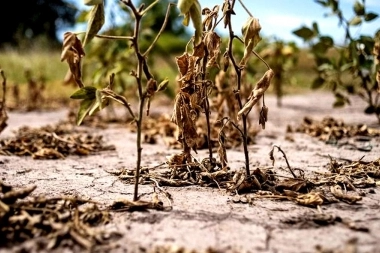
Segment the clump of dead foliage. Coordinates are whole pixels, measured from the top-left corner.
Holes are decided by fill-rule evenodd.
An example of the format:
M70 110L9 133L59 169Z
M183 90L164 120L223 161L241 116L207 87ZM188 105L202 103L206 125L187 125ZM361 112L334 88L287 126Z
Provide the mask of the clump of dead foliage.
M92 201L70 196L66 196L50 198L43 196L30 197L31 193L36 189L36 186L26 186L17 188L0 181L0 236L2 239L0 243L0 247L14 246L21 243L34 238L39 241L37 250L47 249L51 250L59 246L63 246L72 248L77 245L86 250L90 250L99 245L105 244L114 238L120 237L120 234L100 229L100 226L108 223L111 219L110 213L105 209L100 208L98 204Z
M350 125L345 124L343 120L339 120L331 117L324 117L321 121L313 119L309 117L305 117L300 125L293 131L298 132L305 133L309 135L327 143L331 143L336 144L340 140L344 138L357 137L375 137L380 136L380 130L376 128L372 128L367 126L366 124ZM292 131L290 127L288 131Z
M150 209L161 210L169 210L172 206L164 206L163 202L159 199L159 193L153 192L151 201L141 200L135 201L131 201L124 199L116 200L112 203L106 206L94 201L74 196L69 196L49 197L41 195L36 196L31 195L36 188L35 185L19 187L12 186L0 181L0 237L4 239L0 241L0 248L5 247L16 247L20 245L27 251L31 250L28 245L22 245L22 243L32 239L38 242L31 247L39 247L34 250L51 250L57 248L67 247L71 249L86 250L90 252L97 248L101 247L110 246L111 242L122 237L120 233L111 229L106 229L105 225L111 222L112 218L112 212L137 211L146 211Z
M70 155L81 155L79 156L94 154L101 151L111 150L115 150L114 145L107 145L104 141L102 135L97 135L92 133L88 130L83 129L81 130L69 122L60 122L57 124L44 126L40 128L32 128L25 126L17 130L14 137L0 139L0 155L32 156L35 159L62 159Z
M172 155L169 160L173 163L167 162L152 168L142 168L139 184L151 184L165 193L164 187L183 187L193 185L208 187L217 187L221 190L234 195L233 202L238 203L251 203L255 200L259 199L288 200L300 205L315 207L338 202L353 204L357 203L372 189L380 185L380 159L370 162L359 161L340 163L332 159L326 168L328 172L307 174L301 169L294 169L290 166L283 149L274 145L270 155L273 160L273 153L276 147L282 152L287 162L288 168L287 172L276 167L262 168L254 168L248 177L244 168L232 170L228 167L223 167L221 163L213 161L206 159L199 161L194 157L194 163L178 166L178 161L184 158L180 155ZM110 172L126 183L132 183L134 176L134 171L124 169L118 172ZM364 191L367 187L369 191Z

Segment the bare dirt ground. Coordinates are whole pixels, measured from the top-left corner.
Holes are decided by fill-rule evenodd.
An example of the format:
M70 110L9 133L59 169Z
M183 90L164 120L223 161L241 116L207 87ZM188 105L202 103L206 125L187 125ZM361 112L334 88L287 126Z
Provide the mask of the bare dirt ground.
M321 210L296 204L290 201L264 199L255 199L250 203L234 203L234 196L221 189L196 186L163 188L173 196L172 211L126 212L112 213L112 221L104 228L121 232L123 237L107 246L99 246L93 251L102 252L188 252L192 250L199 252L380 252L380 193L377 188L367 189L358 189L363 196L362 200L353 205L341 202L321 206ZM365 124L369 126L379 128L374 116L362 114L364 103L359 99L353 99L351 106L333 110L331 106L334 99L331 94L319 93L285 96L282 109L276 107L276 98L266 95L266 101L269 108L269 119L265 130L260 131L255 138L255 144L249 146L249 155L252 168L273 166L268 154L273 145L278 145L285 151L290 164L294 168L304 169L305 173L326 172L330 161L329 157L354 161L373 161L380 157L380 137L370 138L366 143L356 142L355 138L344 140L356 145L371 145L371 150L366 152L357 150L351 145L329 145L303 133L285 134L288 126L297 127L306 115L320 121L326 115L342 120L347 124ZM109 151L85 157L72 156L59 160L34 160L30 157L0 156L0 170L1 180L14 186L37 185L32 195L44 194L48 196L73 195L91 199L107 205L120 198L133 199L133 185L127 184L108 172L124 168L135 168L135 135L124 128L112 126L103 130L95 130L103 135L106 142L115 145L117 151ZM62 110L53 112L9 113L9 127L2 133L2 137L11 136L12 131L23 125L35 127L58 122L66 117L67 111ZM161 141L155 145L143 144L143 166L153 167L166 161L166 157L180 151L167 148ZM321 212L345 219L349 219L357 225L367 229L353 229L338 221L327 224L319 224L307 218ZM244 166L244 156L241 149L227 151L230 167L236 169ZM34 250L32 240L9 248L0 248L0 252L26 252ZM274 170L286 170L286 164L281 154L276 152ZM140 185L141 198L149 199L153 189L152 185ZM59 247L51 252L83 252L78 248ZM200 161L207 156L207 150L200 150L195 156ZM152 112L159 110L152 101ZM167 201L163 199L164 204L168 205ZM186 250L178 251L182 247Z

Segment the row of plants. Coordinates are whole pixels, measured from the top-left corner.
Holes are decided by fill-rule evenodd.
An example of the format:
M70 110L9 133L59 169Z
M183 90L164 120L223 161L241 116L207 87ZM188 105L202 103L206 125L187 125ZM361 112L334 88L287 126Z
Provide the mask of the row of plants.
M202 164L208 172L228 169L227 142L229 138L239 139L243 146L245 159L245 181L255 181L255 176L251 175L248 148L251 125L250 113L253 108L258 108L258 121L264 130L268 116L268 108L265 103L265 93L273 80L278 98L278 105L281 105L282 87L289 62L294 65L297 46L279 41L274 42L272 49L260 50L261 55L254 50L261 40L260 33L261 27L258 19L253 16L240 0L238 1L247 12L249 17L242 29L242 38L238 37L232 27L232 22L236 1L226 1L211 8L202 8L197 0L191 1L178 1L177 7L183 19L182 23L185 27L192 23L195 32L188 42L182 55L175 57L176 66L179 72L176 79L177 87L171 121L177 125L178 131L177 141L182 144L182 152L169 157L167 164L174 170L179 167L190 167L195 163L192 152L196 152L199 135L197 126L200 122L207 127L206 143L209 153ZM136 128L136 147L137 157L135 175L135 187L134 200L138 200L138 185L142 161L142 128L145 116L149 116L150 104L156 93L164 91L170 81L166 78L158 80L150 67L155 64L155 56L152 52L165 29L175 5L169 2L164 19L159 30L148 43L144 31L144 20L160 1L156 0L146 7L144 3L137 7L131 0L122 0L121 4L128 10L134 22L126 25L128 29L133 26L130 36L99 34L105 19L105 9L103 0L84 1L92 7L89 17L86 31L82 40L78 38L79 33L65 32L61 60L68 62L71 78L80 88L70 98L81 100L76 122L80 125L84 118L108 106L112 100L124 105ZM336 0L316 1L334 12L345 26L348 45L340 48L334 45L332 38L320 35L317 24L313 23L313 28L303 27L293 32L309 43L317 65L318 77L313 83L313 87L319 87L325 83L333 84L332 89L337 98L336 106L340 106L350 100L339 90L344 87L353 93L357 93L352 84L344 86L342 78L342 68L358 78L358 83L367 96L359 93L370 104L366 111L378 115L378 80L372 78L374 73L379 71L374 66L376 51L378 45L377 38L363 37L355 40L350 34L349 26L359 24L358 18L365 23L376 19L377 14L365 11L364 1L355 3L354 9L357 16L352 21L346 21ZM109 68L100 68L103 77L99 79L99 72L91 74L98 77L89 85L84 84L82 70L86 49L92 42L99 40L108 40L115 43L123 43L133 50L127 50L128 57L122 52L113 52L111 59L114 60L111 69L116 66L118 73L108 72ZM139 104L134 108L129 101L134 99L117 92L118 82L117 74L126 73L134 80ZM254 77L249 70L258 66L266 68L265 72L252 88L251 81ZM218 26L227 29L229 35L225 42L215 30ZM108 73L108 84L101 87L93 85L104 79ZM338 49L337 59L329 55L330 49ZM213 152L214 145L218 145L218 163ZM273 69L263 58L268 59ZM97 50L106 54L108 50Z

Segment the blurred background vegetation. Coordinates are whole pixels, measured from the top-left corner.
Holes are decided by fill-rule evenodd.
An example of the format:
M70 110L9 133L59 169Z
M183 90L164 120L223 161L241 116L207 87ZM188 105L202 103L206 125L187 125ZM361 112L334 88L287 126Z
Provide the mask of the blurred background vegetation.
M67 74L68 69L66 64L60 61L61 40L59 31L70 31L76 25L81 24L84 29L89 16L89 10L79 10L72 0L23 0L21 1L5 1L2 5L0 16L2 31L0 39L0 66L5 72L8 79L8 88L13 90L13 94L20 93L30 98L30 87L37 87L45 92L45 97L56 99L67 98L77 88L71 84ZM300 48L293 42L283 41L277 38L263 38L256 49L276 72L276 79L269 91L281 97L285 94L308 91L312 86L314 81L318 76L317 65L313 59L313 53L308 47ZM123 93L134 91L130 87L134 84L134 80L129 74L131 70L129 66L135 66L129 42L121 40L115 41L99 39L95 39L86 46L86 56L84 60L84 84L104 87L108 80L108 76L112 73L116 73L117 93ZM171 83L165 95L173 96L176 86L175 79L178 71L175 62L175 57L182 54L192 34L182 26L182 21L176 8L172 8L168 24L158 43L150 55L148 61L157 80L168 77ZM100 31L104 34L110 35L127 36L132 33L133 27L126 21L121 25L116 19L128 20L130 13L126 10L119 12L114 9L123 9L123 5L117 1L105 0L106 12L106 18L110 19L111 24ZM141 46L147 48L161 27L170 0L161 0L143 20ZM252 82L258 79L265 70L265 66L257 60L252 60L247 67ZM143 3L150 4L152 0L136 0L137 5ZM243 54L243 46L238 43L234 47ZM331 0L323 0L326 5L333 4L339 1ZM30 86L33 82L41 84Z

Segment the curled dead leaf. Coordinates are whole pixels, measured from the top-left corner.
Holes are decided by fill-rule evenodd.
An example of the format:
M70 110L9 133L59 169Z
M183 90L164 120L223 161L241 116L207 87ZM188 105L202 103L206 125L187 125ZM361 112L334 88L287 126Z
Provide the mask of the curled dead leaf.
M178 80L184 82L190 81L193 78L195 65L196 57L192 56L187 53L184 53L184 54L178 57L176 57L176 61L180 74L181 72L181 78Z
M207 67L211 67L215 66L219 68L219 64L217 62L219 55L220 49L221 39L215 32L211 31L209 32L207 32L204 37L204 43L205 43L208 54L208 59L206 68Z
M243 25L242 30L244 41L245 46L247 47L250 42L248 41L252 40L254 45L255 46L261 39L259 35L260 29L261 31L261 26L258 19L253 17L249 17L245 24Z
M295 200L296 203L301 205L310 206L315 206L322 205L324 201L324 199L319 192L309 192L311 193L303 194L299 194Z
M61 61L62 61L66 60L68 64L75 81L80 88L81 88L85 87L82 81L81 62L81 58L85 56L85 53L83 48L81 42L74 33L68 32L67 31L64 35L64 39L62 48L61 57Z
M263 95L270 85L270 83L274 75L274 71L272 69L268 69L265 73L261 79L256 83L255 87L252 91L250 96L249 97L247 102L243 107L237 114L237 118L239 121L242 115L246 115L250 112L253 107L259 100Z
M342 189L339 185L335 185L330 187L330 190L334 197L335 197L340 200L350 204L354 204L362 199L362 197L361 196L351 195L344 193Z
M245 66L247 63L251 55L251 52L261 39L259 35L260 29L261 31L261 26L258 19L253 17L249 17L245 24L243 25L242 32L243 35L245 48L243 57L240 63L241 66Z

